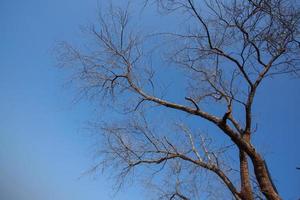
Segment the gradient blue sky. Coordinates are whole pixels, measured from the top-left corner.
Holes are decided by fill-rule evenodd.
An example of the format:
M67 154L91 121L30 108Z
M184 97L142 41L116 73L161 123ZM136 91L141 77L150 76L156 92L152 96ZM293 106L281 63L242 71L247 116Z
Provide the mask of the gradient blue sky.
M93 108L86 103L72 104L73 93L62 87L67 75L54 67L56 62L51 50L56 41L65 40L75 40L81 37L78 26L95 21L98 2L94 0L29 0L25 1L17 0L0 0L0 163L0 200L73 200L140 199L138 188L131 188L127 191L122 191L115 196L111 188L112 184L105 176L99 175L96 180L89 176L84 176L80 179L82 173L92 165L92 143L91 138L87 137L83 128L85 123L91 116ZM265 123L259 127L259 134L256 138L259 142L259 148L264 152L275 181L278 186L279 191L285 199L295 199L300 197L300 171L295 169L300 163L299 149L300 143L300 120L300 80L286 77L266 82L264 89L259 91L259 96L256 105L256 117Z

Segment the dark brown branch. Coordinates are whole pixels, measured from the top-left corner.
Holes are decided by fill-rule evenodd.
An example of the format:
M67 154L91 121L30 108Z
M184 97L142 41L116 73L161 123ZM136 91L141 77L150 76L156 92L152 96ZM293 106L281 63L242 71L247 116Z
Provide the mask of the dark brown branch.
M197 112L199 109L199 108L197 104L193 99L189 97L185 97L185 99L193 103L194 107L195 105Z

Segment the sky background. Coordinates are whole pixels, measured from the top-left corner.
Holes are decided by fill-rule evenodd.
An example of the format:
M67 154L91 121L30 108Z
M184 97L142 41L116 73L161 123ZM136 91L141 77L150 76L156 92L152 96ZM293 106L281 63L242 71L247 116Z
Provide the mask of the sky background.
M17 0L0 0L0 165L0 200L73 200L140 199L140 188L132 187L115 195L112 188L113 182L104 175L90 176L81 176L93 163L93 142L84 129L86 123L94 114L92 106L86 102L73 103L74 93L63 87L67 76L65 72L55 67L56 63L52 50L57 41L66 40L80 40L81 35L78 27L96 20L97 5L100 3L95 0L29 0L25 1ZM295 169L300 163L299 149L300 143L300 120L300 81L294 78L284 77L274 80L266 81L263 89L259 91L258 99L255 110L257 119L264 122L259 128L259 132L264 134L258 135L255 139L261 141L258 148L263 151L276 184L284 199L292 200L300 197L300 171ZM149 23L157 18L148 15Z

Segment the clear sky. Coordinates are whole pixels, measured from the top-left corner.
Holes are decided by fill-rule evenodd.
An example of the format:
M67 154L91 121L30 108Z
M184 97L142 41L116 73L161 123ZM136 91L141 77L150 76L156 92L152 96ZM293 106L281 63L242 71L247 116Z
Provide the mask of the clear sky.
M88 176L81 176L92 164L92 149L93 140L85 134L84 125L94 109L86 103L73 104L73 93L62 87L67 76L64 72L55 67L55 59L51 51L56 41L65 40L76 40L81 37L78 27L83 24L87 24L96 20L97 0L0 0L0 163L0 200L74 200L139 199L139 188L131 188L116 195L111 188L112 184L105 176L100 175L95 178ZM280 192L285 199L295 199L300 197L300 171L295 169L300 163L299 149L300 143L300 106L300 83L299 79L283 78L265 82L264 90L260 90L256 107L256 117L264 123L259 126L259 134L256 139L261 141L259 148L263 150L266 159L269 163L269 167Z

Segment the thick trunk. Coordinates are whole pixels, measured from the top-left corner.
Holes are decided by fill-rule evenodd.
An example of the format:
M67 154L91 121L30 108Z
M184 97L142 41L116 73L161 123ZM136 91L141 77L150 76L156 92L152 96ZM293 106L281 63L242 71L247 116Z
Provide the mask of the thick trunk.
M240 140L239 136L235 135L226 125L220 124L219 126L223 131L229 135L234 143L238 146L240 150L245 152L249 157L251 159L255 174L256 180L258 181L259 187L261 191L268 200L281 200L281 199L275 188L272 183L271 178L272 177L269 177L267 168L266 168L264 160L263 160L259 154L252 145L244 140Z
M243 200L253 200L253 193L251 184L250 179L249 168L248 164L247 155L245 151L240 150L239 154L240 162L240 169L241 187L241 195ZM243 139L247 142L250 142L250 134L251 133L247 132L243 135Z
M270 176L265 162L261 157L255 150L256 149L253 149L248 152L247 153L242 150L240 150L240 156L241 178L241 194L244 200L253 199L253 195L251 186L250 181L247 156L249 155L250 158L252 162L254 168L254 172L259 185L261 191L268 200L281 200L281 199L274 185ZM248 143L250 143L250 131L245 131L247 132L243 135L243 139Z
M272 183L271 177L269 175L267 168L263 159L258 155L252 158L251 157L254 168L255 175L260 187L260 189L261 191L268 200L281 200L280 196L279 195L276 190L276 189Z
M243 200L251 200L255 199L253 197L252 189L250 181L250 177L249 173L248 162L246 153L242 151L239 152L240 156L240 169L241 187L241 191L240 193Z

